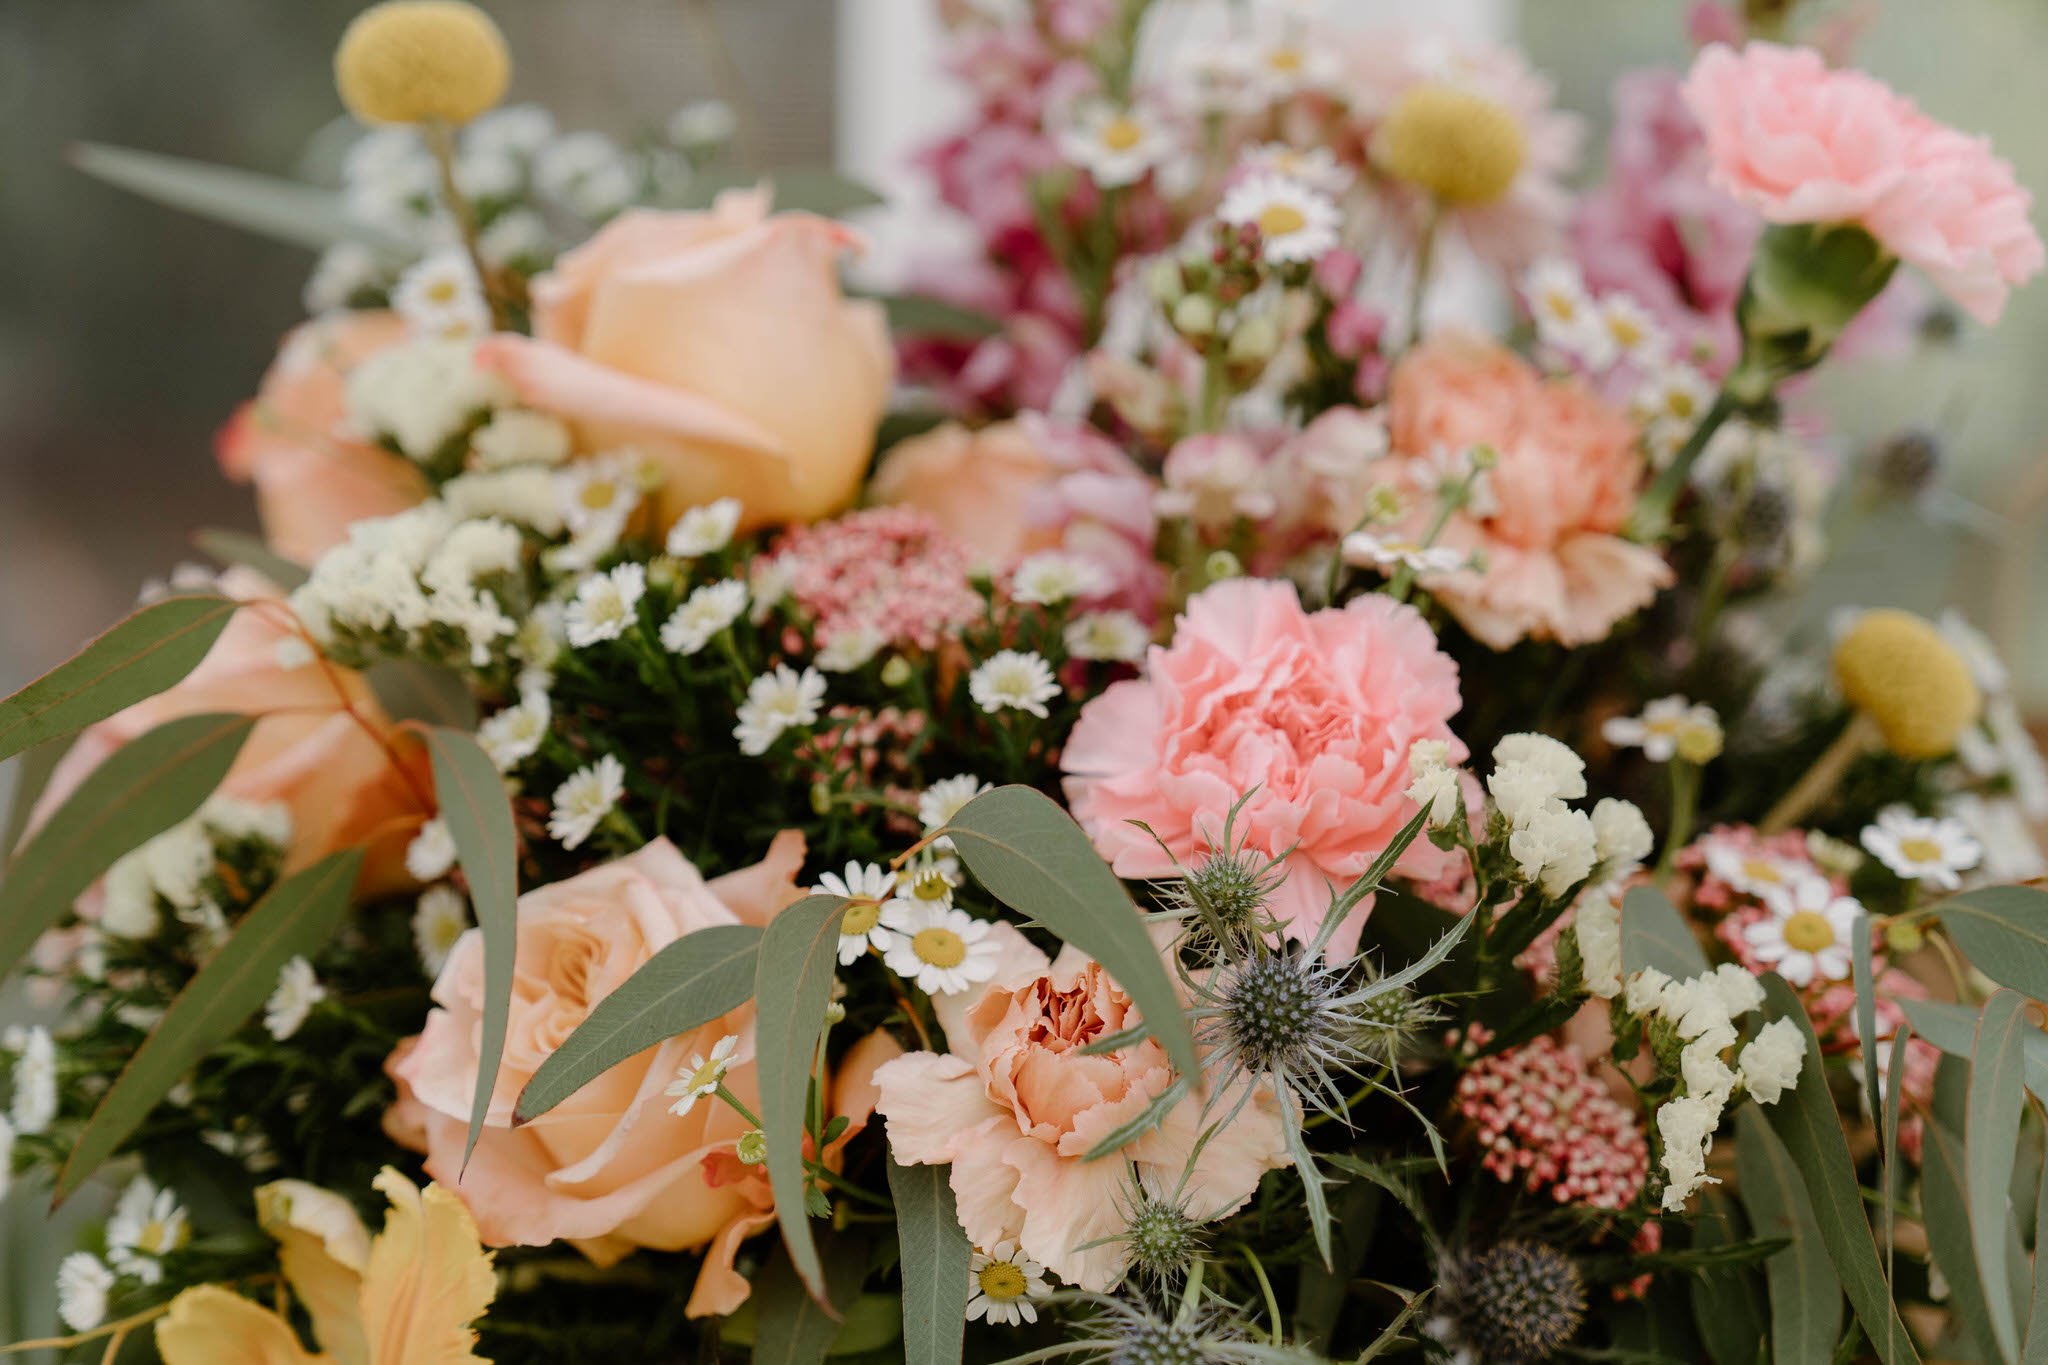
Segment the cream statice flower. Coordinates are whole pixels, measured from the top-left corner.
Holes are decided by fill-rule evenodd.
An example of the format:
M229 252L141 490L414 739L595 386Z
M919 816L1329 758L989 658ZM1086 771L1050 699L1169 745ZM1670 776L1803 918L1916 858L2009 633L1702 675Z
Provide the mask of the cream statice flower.
M746 609L748 593L744 583L734 579L699 586L678 606L661 627L659 637L664 650L683 656L694 655L740 618Z
M727 497L685 510L669 531L665 544L666 553L685 560L722 551L730 544L736 531L743 508L737 499Z
M1793 1019L1781 1018L1767 1023L1739 1054L1738 1064L1743 1087L1759 1104L1775 1104L1785 1092L1796 1086L1807 1052L1803 1031Z
M263 1017L265 1028L276 1041L284 1041L297 1034L315 1005L327 998L327 991L319 982L309 961L303 956L294 956L280 970L277 985L265 1005Z
M1461 807L1463 792L1459 770L1450 764L1448 742L1440 740L1419 740L1409 749L1409 767L1411 782L1404 794L1420 808L1428 812L1428 822L1431 827L1441 827L1455 819Z
M1683 1096L1668 1101L1658 1109L1656 1117L1663 1148L1662 1161L1667 1181L1660 1206L1668 1213L1682 1210L1687 1199L1702 1186L1720 1182L1706 1173L1705 1160L1721 1118L1722 1106L1706 1098Z
M59 1104L56 1051L54 1039L46 1027L39 1025L29 1028L22 1039L11 1077L13 1093L9 1112L15 1131L23 1136L44 1133L56 1116Z
M1037 1311L1033 1301L1052 1292L1043 1267L1023 1254L1012 1239L996 1243L988 1252L975 1251L970 1259L969 1276L970 1297L964 1313L968 1321L985 1320L992 1324L1012 1325L1037 1322Z
M1274 174L1253 174L1227 191L1217 211L1221 221L1235 226L1255 228L1259 234L1259 247L1262 257L1271 264L1313 262L1338 245L1341 216L1333 199L1302 181Z
M470 926L469 908L466 898L452 886L442 883L427 888L419 897L411 925L415 946L427 976L437 978L456 942Z
M532 410L507 408L498 411L471 437L471 448L483 469L501 469L530 465L559 465L567 460L572 450L572 436L566 425L553 416Z
M1877 821L1861 830L1860 844L1902 880L1923 881L1941 890L1957 890L1961 884L1961 874L1977 865L1982 857L1982 846L1956 818L1921 818L1904 809L1894 808L1880 812Z
M1054 605L1073 599L1098 595L1108 588L1106 575L1093 563L1078 556L1059 551L1044 551L1027 557L1017 565L1012 576L1012 597L1022 604Z
M1809 874L1786 888L1773 888L1760 896L1770 915L1743 928L1743 937L1756 959L1770 965L1791 984L1803 988L1819 980L1842 981L1851 977L1853 964L1853 935L1864 912L1859 901L1836 893L1829 881Z
M1143 658L1151 642L1151 633L1135 614L1125 609L1083 613L1065 626L1063 636L1069 654L1076 659L1133 663Z
M888 642L888 636L878 627L864 623L838 628L819 649L815 657L816 667L827 673L851 673L863 667L874 659Z
M186 1213L179 1203L173 1190L157 1187L146 1175L136 1177L122 1193L106 1226L107 1261L116 1269L151 1285L161 1282L163 1272L160 1258L182 1247L189 1239L190 1231Z
M675 1099L668 1112L679 1117L686 1116L699 1100L714 1094L722 1083L739 1043L737 1035L725 1035L714 1045L708 1057L701 1053L694 1053L679 1070L677 1079L665 1088L664 1094Z
M572 774L554 792L548 826L549 834L567 849L572 850L582 845L613 810L624 795L624 767L615 756L607 754Z
M88 1252L70 1253L60 1262L56 1279L58 1315L63 1324L76 1332L87 1332L99 1327L106 1317L109 1295L117 1278L114 1272L97 1257Z
M1589 892L1579 900L1574 910L1574 924L1582 965L1585 988L1596 997L1611 1000L1622 992L1621 918L1619 908L1611 896Z
M1065 159L1085 172L1100 186L1107 189L1132 185L1171 158L1177 149L1174 140L1150 114L1137 107L1098 102L1086 106L1074 121L1057 135L1057 147Z
M1641 810L1632 802L1614 798L1604 798L1595 804L1592 814L1598 856L1601 862L1618 866L1637 864L1646 859L1654 844L1654 836Z
M568 641L573 647L582 648L619 637L636 619L637 606L645 591L645 567L630 563L618 565L606 573L593 575L582 582L573 601L568 605L564 618Z
M1467 566L1468 558L1464 553L1448 546L1429 546L1394 535L1359 529L1346 535L1340 548L1344 562L1355 567L1374 568L1387 572L1404 568L1417 575L1438 574L1457 571Z
M1508 847L1524 878L1537 884L1546 896L1558 897L1588 877L1597 863L1597 838L1593 823L1587 813L1555 805L1539 810L1510 833Z
M1711 707L1674 695L1649 702L1640 716L1611 718L1601 727L1604 740L1618 748L1631 747L1640 748L1652 762L1667 762L1678 756L1694 762L1705 761L1695 755L1705 752L1708 758L1720 751L1722 733L1719 718Z
M1003 950L1000 941L989 938L990 924L947 905L896 898L882 908L881 924L897 936L885 954L885 965L929 995L954 995L994 978Z
M1566 744L1548 736L1530 731L1506 735L1493 747L1492 758L1497 766L1523 764L1539 773L1553 788L1555 797L1562 800L1579 800L1587 794L1584 760Z
M757 756L764 754L787 730L814 725L826 692L826 681L818 669L806 667L800 674L784 663L771 672L759 675L749 683L746 699L738 709L734 734L744 755Z
M477 418L510 398L503 380L475 366L472 343L460 340L422 339L377 352L351 370L344 390L349 423L368 436L388 438L402 453L415 460L428 461Z
M405 862L408 873L419 882L431 882L445 876L455 863L457 852L453 838L444 819L438 816L424 822L406 850Z
M428 254L403 272L391 293L391 304L415 335L446 340L468 340L480 337L491 329L491 313L467 252L451 247Z
M549 732L551 721L551 707L545 691L530 691L516 704L498 711L480 724L477 736L479 744L499 772L510 772L537 751Z
M975 668L969 676L969 695L984 713L992 714L1005 709L1022 710L1042 719L1048 716L1047 703L1060 696L1061 689L1045 659L1035 652L1004 649Z

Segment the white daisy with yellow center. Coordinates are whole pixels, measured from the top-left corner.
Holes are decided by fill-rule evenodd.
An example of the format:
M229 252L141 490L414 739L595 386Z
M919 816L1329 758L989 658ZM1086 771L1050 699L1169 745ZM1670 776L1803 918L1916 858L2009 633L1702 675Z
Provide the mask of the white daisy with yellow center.
M469 909L466 898L452 886L442 883L427 888L420 896L412 922L413 938L423 966L430 977L438 977L455 944L470 926Z
M1959 890L1962 873L1978 865L1982 858L1983 848L1958 819L1944 818L1922 818L1900 808L1883 810L1875 823L1861 830L1861 845L1901 879L1924 882L1941 890Z
M616 806L624 794L624 771L622 763L614 756L608 754L572 774L554 791L548 827L550 835L572 851L584 843Z
M1604 370L1613 363L1613 342L1602 322L1600 311L1575 263L1561 258L1549 258L1532 265L1522 280L1522 295L1534 322L1540 343L1594 370Z
M1048 717L1047 703L1060 696L1062 689L1045 659L1035 652L1005 649L999 652L971 671L968 682L970 697L984 713L992 714L1007 709L1022 710L1042 720Z
M1227 192L1217 212L1221 221L1235 226L1257 228L1262 259L1274 263L1312 262L1337 246L1341 215L1333 199L1301 181L1275 174L1255 174L1239 182Z
M885 965L930 995L954 995L993 978L1002 952L1000 944L988 937L992 925L946 904L917 898L898 897L882 905L880 924L895 934L895 940L885 954Z
M1069 654L1077 659L1131 663L1141 660L1151 643L1151 632L1135 614L1125 609L1082 614L1066 626L1063 635Z
M1614 347L1617 360L1645 367L1660 363L1670 350L1669 337L1653 315L1631 295L1617 292L1606 295L1600 302L1600 322Z
M1618 748L1639 747L1652 762L1667 762L1680 755L1695 763L1720 751L1722 732L1718 717L1711 707L1690 702L1686 697L1674 695L1651 701L1639 716L1613 718L1603 723L1602 734L1607 743Z
M895 874L878 864L850 861L845 866L843 874L828 872L822 875L815 889L818 893L841 897L850 902L841 919L837 958L840 965L850 965L871 949L886 953L894 944L896 936L880 924L883 902L888 899L897 882Z
M568 641L574 648L585 648L601 642L618 638L637 621L637 607L646 589L646 571L642 564L627 563L584 579L565 612L564 623Z
M1841 981L1850 978L1853 968L1853 936L1865 911L1854 898L1837 894L1829 881L1815 875L1799 879L1790 888L1772 891L1761 897L1770 914L1743 929L1743 937L1755 959L1772 967L1792 985L1803 988L1818 980Z
M563 521L577 538L604 542L615 540L642 499L637 458L626 451L618 451L574 463L556 476L556 489Z
M1416 574L1439 574L1467 568L1467 557L1461 552L1448 546L1428 546L1394 535L1361 530L1347 535L1342 543L1342 554L1345 562L1354 566L1392 570L1404 568Z
M665 543L666 552L675 557L688 559L715 553L730 546L744 508L737 499L728 497L685 510L670 530Z
M1141 107L1099 103L1088 106L1057 138L1058 149L1064 158L1087 173L1099 187L1114 188L1132 185L1171 158L1177 148L1169 133Z
M482 336L491 329L491 313L466 252L455 248L432 253L404 271L391 293L392 305L415 335L446 340L465 340Z
M1283 143L1269 143L1255 147L1244 155L1243 162L1248 169L1287 178L1333 198L1343 194L1355 180L1354 170L1339 161L1328 147L1322 146L1299 148Z
M994 1324L1036 1323L1037 1313L1033 1300L1050 1294L1052 1287L1042 1266L1024 1255L1013 1240L1003 1240L986 1252L976 1251L971 1257L969 1271L969 1297L965 1312L967 1321L984 1320Z
M759 675L749 683L746 699L738 709L734 733L743 754L760 757L789 729L807 727L816 722L826 692L825 676L809 666L799 673L783 663L770 672Z
M679 1117L687 1115L699 1100L716 1093L722 1083L739 1044L737 1035L725 1035L714 1045L708 1057L695 1052L678 1071L678 1078L665 1089L664 1094L675 1099L668 1112Z
M189 1241L190 1231L187 1216L172 1190L158 1187L146 1176L138 1176L125 1188L106 1227L107 1261L116 1269L151 1285L159 1282L164 1274L159 1259L183 1247Z
M1786 891L1799 881L1812 876L1812 868L1799 861L1764 853L1724 837L1708 841L1705 851L1707 873L1740 893L1757 897Z

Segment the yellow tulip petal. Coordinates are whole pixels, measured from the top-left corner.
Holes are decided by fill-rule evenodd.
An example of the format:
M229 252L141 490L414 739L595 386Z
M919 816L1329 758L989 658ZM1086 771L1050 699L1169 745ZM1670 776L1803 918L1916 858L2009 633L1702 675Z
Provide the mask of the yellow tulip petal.
M289 1326L273 1313L252 1302L215 1286L207 1285L185 1290L174 1300L169 1311L155 1326L156 1343L165 1365L319 1365L330 1358L306 1352Z
M337 1194L303 1181L283 1180L260 1187L255 1194L259 1224L278 1242L280 1263L294 1293L310 1315L319 1345L341 1365L372 1365L360 1304L361 1278L370 1255L371 1237L350 1203Z
M467 1365L484 1360L472 1351L477 1336L468 1325L483 1314L495 1295L496 1281L490 1255L482 1249L473 1219L457 1197L436 1184L422 1192L395 1169L386 1167L373 1182L393 1203L383 1231L373 1242L361 1289L362 1316L370 1336L372 1365Z

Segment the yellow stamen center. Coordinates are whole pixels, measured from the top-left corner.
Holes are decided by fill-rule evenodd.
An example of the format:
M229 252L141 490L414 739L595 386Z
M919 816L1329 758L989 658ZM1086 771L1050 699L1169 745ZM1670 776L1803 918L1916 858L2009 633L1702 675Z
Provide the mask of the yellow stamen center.
M1920 837L1902 839L1899 844L1900 852L1908 859L1917 863L1931 863L1943 861L1942 847L1933 840Z
M1682 419L1691 419L1697 412L1697 405L1692 393L1682 390L1673 390L1666 398L1666 409L1672 416Z
M1306 217L1296 205L1284 203L1275 203L1268 206L1259 213L1256 221L1261 234L1269 238L1285 236L1302 230L1306 225Z
M600 511L610 507L617 499L618 491L615 485L608 481L598 480L584 485L579 494L579 502L585 508L596 511Z
M914 935L912 943L913 951L921 961L939 968L955 968L963 961L966 954L966 944L959 934L949 929L934 927L921 930Z
M978 1282L981 1290L989 1299L1012 1300L1022 1296L1026 1290L1026 1280L1022 1271L1015 1265L1008 1262L994 1262L979 1271Z
M1129 151L1144 139L1144 129L1136 120L1126 115L1118 115L1104 124L1100 133L1100 140L1107 149L1119 152Z
M1784 879L1781 870L1777 864L1764 859L1751 857L1743 859L1742 866L1743 876L1753 882L1771 884L1781 883Z
M1271 50L1267 57L1267 66L1276 73L1291 74L1301 71L1305 64L1305 57L1301 49L1290 47L1282 47Z
M1644 339L1644 331L1635 320L1625 316L1615 315L1608 318L1608 327L1613 340L1624 350L1631 350Z
M864 936L874 928L879 918L879 904L871 900L851 902L845 912L841 922L841 935L851 937Z
M1789 947L1802 952L1813 953L1835 944L1834 929L1822 914L1812 911L1800 911L1787 918L1783 930L1784 938Z

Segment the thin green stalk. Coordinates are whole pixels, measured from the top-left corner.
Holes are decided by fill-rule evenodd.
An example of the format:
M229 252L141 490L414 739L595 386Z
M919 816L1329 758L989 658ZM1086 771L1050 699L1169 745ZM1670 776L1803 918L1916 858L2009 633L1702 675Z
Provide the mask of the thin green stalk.
M1638 539L1647 541L1661 538L1669 528L1671 511L1689 479L1692 467L1720 427L1740 410L1742 405L1725 384L1685 443L1639 501L1635 513L1633 528Z
M1688 844L1696 806L1700 774L1699 766L1675 756L1669 764L1672 808L1664 845L1655 872L1655 881L1660 887L1668 883L1678 851Z
M1284 1344L1284 1322L1272 1284L1260 1260L1250 1246L1240 1243L1238 1248L1254 1273L1264 1299L1270 1325L1270 1342L1276 1349Z
M1409 344L1411 348L1422 340L1424 328L1423 310L1430 277L1433 272L1436 248L1443 212L1441 203L1433 200L1424 223L1417 250L1415 274L1412 282L1409 309Z

